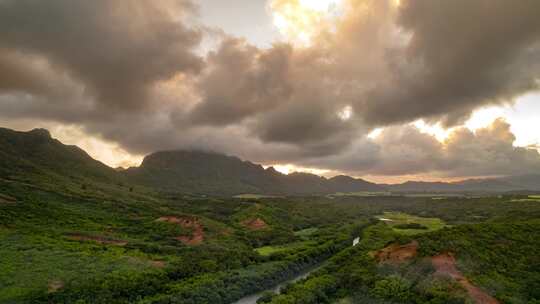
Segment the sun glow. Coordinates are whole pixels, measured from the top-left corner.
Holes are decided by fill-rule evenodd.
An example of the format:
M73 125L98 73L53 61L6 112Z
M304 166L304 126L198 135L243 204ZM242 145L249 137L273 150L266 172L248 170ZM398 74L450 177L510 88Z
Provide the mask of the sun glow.
M330 10L334 7L338 5L341 1L337 0L300 0L297 2L299 2L301 6L315 11L322 12L326 12Z
M273 17L273 22L281 34L287 39L296 44L303 45L309 45L317 34L331 27L332 23L340 14L344 0L273 0L270 5L270 9Z
M289 175L289 174L297 172L302 173L308 173L323 176L331 172L330 170L319 169L313 168L307 168L301 167L291 164L278 164L270 166L265 166L265 168L273 167L275 170L283 174Z
M349 106L345 106L342 110L337 113L338 117L343 121L347 121L350 120L353 115L353 111L352 107L348 105Z

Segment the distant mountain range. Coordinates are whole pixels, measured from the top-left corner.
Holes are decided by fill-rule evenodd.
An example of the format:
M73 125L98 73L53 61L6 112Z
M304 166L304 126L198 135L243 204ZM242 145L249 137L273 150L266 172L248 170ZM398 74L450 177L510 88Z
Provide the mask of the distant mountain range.
M540 191L540 175L529 175L525 176L517 176L498 178L476 179L470 179L462 181L450 183L442 182L426 182L410 181L402 184L388 185L381 185L390 191L395 192L450 192L498 192L521 191Z
M234 157L211 152L193 151L171 151L157 152L146 156L140 166L122 170L115 170L91 158L88 154L78 147L65 145L51 137L47 130L37 129L27 132L20 132L0 128L0 178L8 179L12 178L26 179L30 176L40 177L36 180L52 182L55 178L68 179L73 183L90 181L126 183L148 187L167 192L194 194L221 195L226 196L246 193L272 195L316 195L343 192L381 192L385 191L398 192L479 192L540 191L540 174L487 179L472 179L454 183L434 182L410 182L394 185L381 185L344 175L328 178L306 173L294 173L287 175L280 173L272 167L265 169L260 165Z

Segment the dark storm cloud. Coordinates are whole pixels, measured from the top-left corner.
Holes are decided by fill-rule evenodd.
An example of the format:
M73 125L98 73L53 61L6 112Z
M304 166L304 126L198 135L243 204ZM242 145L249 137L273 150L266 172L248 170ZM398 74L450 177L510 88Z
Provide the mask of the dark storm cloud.
M540 1L532 0L513 2L504 0L444 1L401 0L402 6L396 10L388 0L347 1L348 7L332 29L322 29L309 47L280 42L263 49L213 28L220 40L217 48L205 55L196 54L206 30L194 22L196 7L187 0L144 1L130 0L75 1L71 0L0 0L0 117L3 121L22 119L40 120L81 126L85 132L118 143L128 151L141 154L158 150L183 148L215 150L266 163L290 163L360 174L368 173L394 175L431 172L446 176L512 174L537 169L538 152L514 146L507 124L499 121L492 127L476 133L461 129L444 144L408 125L400 125L419 118L451 125L461 122L480 106L511 101L516 97L538 87L540 82ZM390 126L376 140L367 139L366 134L376 126Z
M288 77L290 60L292 49L290 45L277 45L268 50L262 50L250 45L242 39L232 38L227 38L221 44L218 50L209 54L207 60L207 70L203 77L198 82L198 89L202 95L202 100L189 114L188 118L191 123L220 126L238 122L247 117L269 110L286 101L292 92Z
M336 94L336 84L328 82L322 78L324 66L320 61L320 54L313 55L311 51L295 51L290 44L277 44L269 49L258 49L241 39L226 38L216 51L209 54L206 61L207 65L201 76L197 81L196 89L201 95L201 100L194 107L176 113L175 118L179 126L184 128L211 127L224 127L234 125L242 125L249 130L249 134L265 142L303 145L313 154L328 153L340 149L350 141L350 136L354 131L352 122L346 122L339 118L338 112L348 99Z
M27 59L23 56L14 52L9 52L5 50L0 50L0 91L5 92L11 92L28 91L37 94L45 93L49 90L46 85L48 76L38 69L27 63Z
M426 118L441 119L447 125L453 125L468 117L471 111L481 105L509 101L523 93L540 87L537 81L540 76L540 2L535 0L512 1L500 0L475 0L441 1L403 0L397 23L412 36L410 42L406 47L406 53L398 53L399 58L393 58L394 70L390 78L368 94L365 102L358 104L360 110L365 111L364 116L367 121L373 124L389 124L413 120L421 117Z
M42 56L51 64L84 84L87 93L95 97L98 104L110 110L119 109L127 111L142 107L148 102L149 88L158 81L167 79L179 72L200 70L203 62L190 51L200 41L200 32L189 29L176 20L182 16L172 15L186 13L194 8L186 1L171 1L101 0L83 1L61 0L0 0L0 48ZM23 83L18 83L18 89L22 89ZM32 89L33 83L29 81L28 85Z
M195 125L225 126L243 124L247 121L252 134L266 142L301 144L317 142L336 143L333 149L323 149L331 153L346 147L353 141L351 128L364 129L376 126L404 123L421 118L431 121L439 121L448 126L455 125L467 119L471 112L481 106L513 101L515 97L537 88L540 74L540 19L536 17L540 7L539 1L523 1L516 5L508 1L426 1L404 0L396 13L388 2L367 0L362 3L351 1L349 10L331 34L326 33L316 37L312 46L305 48L278 46L264 50L247 45L242 41L231 39L225 41L217 52L208 57L206 77L199 81L198 88L202 94L202 101L190 112L184 113L185 119ZM337 114L346 106L353 106L354 117L349 121L340 120ZM337 139L349 136L349 143ZM370 8L366 14L364 3Z

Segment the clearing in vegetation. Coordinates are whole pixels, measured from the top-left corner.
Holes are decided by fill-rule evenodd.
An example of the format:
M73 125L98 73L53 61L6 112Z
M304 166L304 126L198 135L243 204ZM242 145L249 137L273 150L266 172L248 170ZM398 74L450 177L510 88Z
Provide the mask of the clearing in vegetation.
M319 230L318 228L314 227L310 228L309 228L297 231L294 232L294 235L303 238L307 238L311 236Z
M417 256L418 244L417 240L412 242L404 245L392 244L380 250L373 254L379 263L387 263L398 264L412 259Z
M437 218L430 218L420 217L404 213L396 212L385 212L384 214L377 217L380 220L391 226L395 232L405 235L414 235L429 232L435 231L443 228L447 226L441 219Z
M306 245L315 244L315 242L294 242L296 243L284 244L286 245L272 246L266 246L258 248L255 249L256 252L263 256L269 256L275 253L282 252L290 251L302 248L308 246Z

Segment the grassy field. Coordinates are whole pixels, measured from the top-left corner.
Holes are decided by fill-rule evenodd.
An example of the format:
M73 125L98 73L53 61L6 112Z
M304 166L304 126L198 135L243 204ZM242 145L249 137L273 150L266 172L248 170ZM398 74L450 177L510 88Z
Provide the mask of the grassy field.
M383 221L387 224L391 226L394 231L400 234L407 235L415 235L417 234L435 231L441 229L446 226L445 222L438 218L432 218L420 217L412 215L406 213L396 212L385 212L384 214L376 217Z
M269 256L276 253L296 250L307 246L315 244L314 242L310 242L304 241L306 242L296 242L288 244L276 246L266 246L258 248L255 249L256 252L263 256Z
M514 199L510 201L514 202L540 202L540 195L530 195L526 198Z
M294 235L301 238L308 238L318 231L319 229L315 227L311 227L313 228L309 228L301 230L294 232Z

